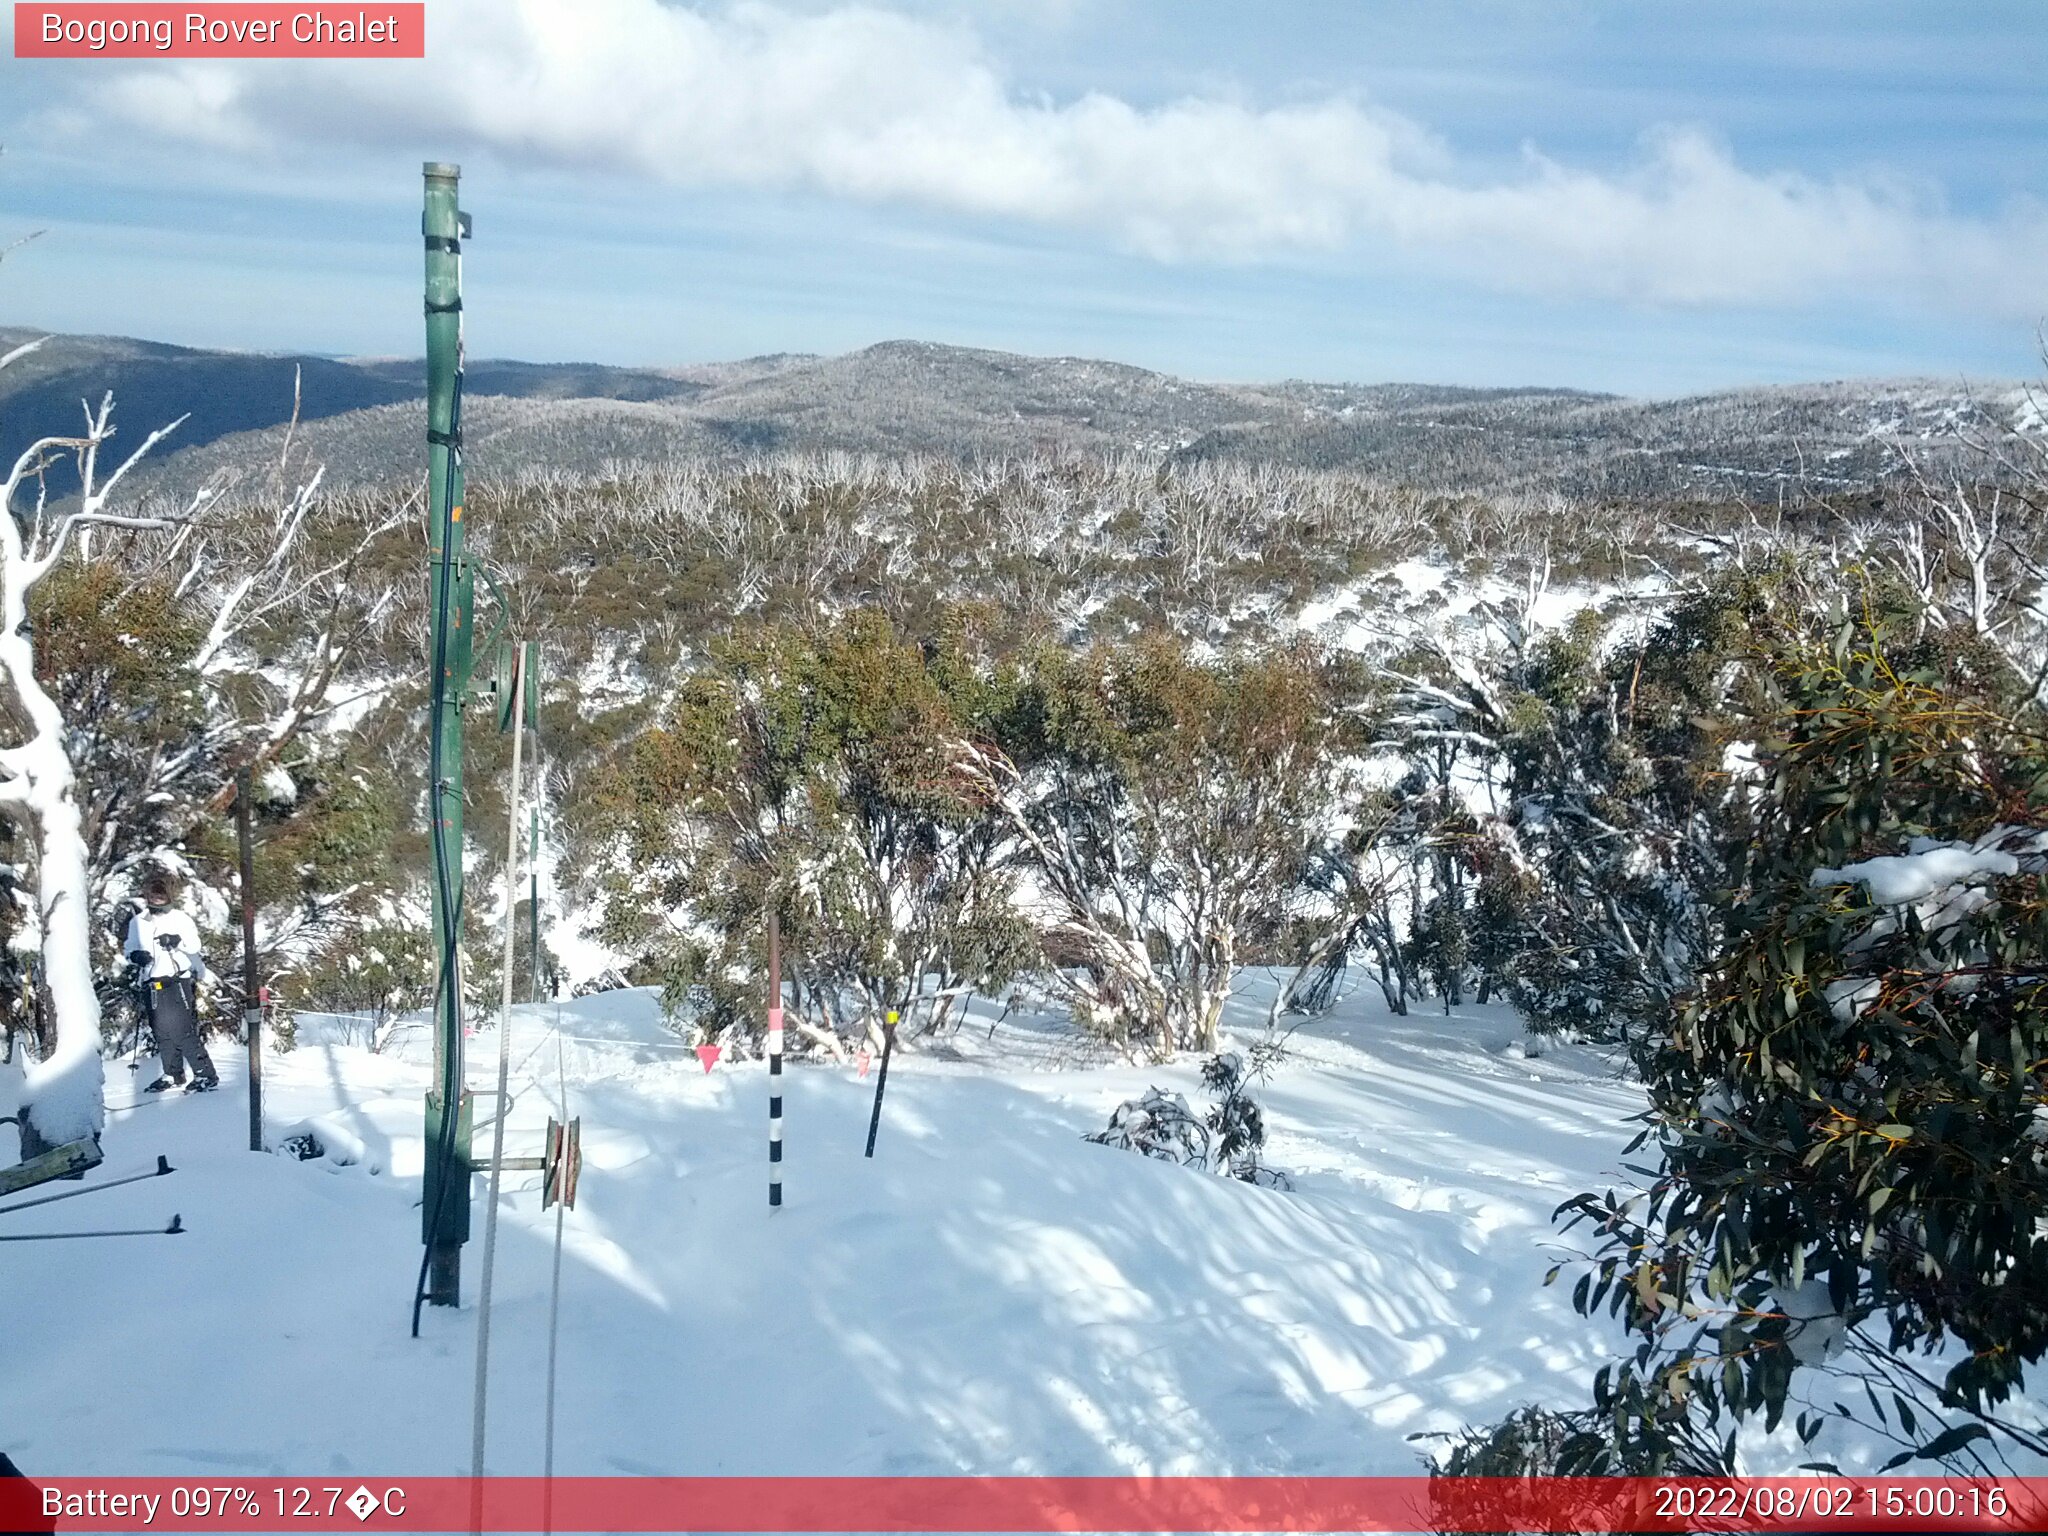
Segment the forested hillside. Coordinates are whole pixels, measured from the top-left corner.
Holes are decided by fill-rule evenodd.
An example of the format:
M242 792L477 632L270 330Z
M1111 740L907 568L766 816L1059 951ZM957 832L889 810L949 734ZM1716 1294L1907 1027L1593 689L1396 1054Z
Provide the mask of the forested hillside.
M1356 472L1436 491L1671 501L1741 499L1770 504L1819 486L1849 491L1881 481L1905 451L1950 467L1959 434L1997 435L2025 416L2025 393L2010 381L1868 380L1736 390L1676 400L1630 399L1558 388L1478 389L1396 384L1195 382L1121 364L893 340L838 357L777 356L655 369L477 360L466 370L466 427L485 473L597 473L628 464L649 471L684 456L736 462L760 453L825 451L972 459L1075 453ZM117 338L59 337L0 377L0 452L79 424L79 401L115 389L131 428L187 417L142 477L179 495L277 460L290 422L337 487L387 484L409 477L423 423L422 366L417 360L341 359L213 352ZM0 348L34 334L0 328Z
M1885 1320L1907 1348L1961 1347L1939 1404L2032 1450L2034 1432L1999 1417L2044 1340L2040 1295L2044 1017L2035 1001L2048 802L2041 765L2043 438L1979 426L1849 492L1824 475L1774 504L1448 489L1352 470L1311 470L1160 451L954 458L833 452L687 457L580 472L509 465L478 429L466 519L481 568L479 627L541 643L541 956L515 951L566 982L654 986L676 1033L745 1058L759 1048L763 912L780 913L801 1057L851 1060L900 1012L904 1050L932 1048L973 1009L1062 1019L1106 1053L1136 1064L1218 1051L1239 976L1265 968L1273 1039L1366 989L1394 1016L1506 1002L1535 1034L1606 1048L1648 1091L1654 1206L1579 1198L1601 1236L1575 1300L1638 1331L1637 1365L1601 1379L1595 1409L1514 1424L1458 1450L1471 1466L1724 1467L1723 1415L1783 1412L1800 1321L1773 1303L1787 1276L1822 1276L1830 1316ZM425 579L419 498L406 485L329 487L312 430L196 504L137 481L134 525L97 526L31 594L45 684L61 702L82 790L101 974L145 864L189 870L209 929L228 930L234 769L253 771L262 975L288 1008L399 1015L432 995L423 838ZM498 995L507 746L479 701L467 761L474 1002ZM1734 1297L1740 1322L1703 1344L1686 1308ZM110 981L104 1027L117 1045L131 1017ZM40 1035L47 1021L17 1005L9 1031ZM1744 1347L1732 1370L1700 1356Z

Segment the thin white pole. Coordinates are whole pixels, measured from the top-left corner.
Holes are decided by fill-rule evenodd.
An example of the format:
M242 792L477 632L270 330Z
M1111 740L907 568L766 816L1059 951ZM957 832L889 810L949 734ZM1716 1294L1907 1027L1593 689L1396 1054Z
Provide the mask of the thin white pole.
M566 1203L558 1199L554 1239L553 1268L549 1308L544 1455L543 1532L552 1533L552 1486L554 1474L557 1345ZM555 1001L555 1025L561 1126L568 1126L568 1101L564 1045L560 1026L561 1016L558 980Z
M518 862L522 828L519 805L523 737L523 696L526 682L525 648L515 644L511 708L513 741L508 821L507 889L497 1091L498 1111L494 1122L479 1302L473 1412L472 1470L472 1530L482 1532L482 1482L485 1462L487 1386L491 1299L510 1066L510 1010L512 1002Z

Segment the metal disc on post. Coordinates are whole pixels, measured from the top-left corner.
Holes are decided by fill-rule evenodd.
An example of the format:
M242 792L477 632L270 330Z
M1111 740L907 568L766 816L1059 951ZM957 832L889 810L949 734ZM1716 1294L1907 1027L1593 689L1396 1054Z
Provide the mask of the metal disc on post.
M580 1116L564 1124L550 1116L545 1146L542 1209L546 1210L557 1203L573 1210L581 1166Z

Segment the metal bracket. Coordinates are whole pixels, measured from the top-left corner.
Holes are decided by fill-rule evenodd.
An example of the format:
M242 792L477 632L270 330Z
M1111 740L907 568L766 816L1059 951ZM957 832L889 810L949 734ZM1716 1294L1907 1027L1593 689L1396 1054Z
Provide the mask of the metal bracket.
M545 1171L546 1161L544 1157L535 1156L533 1157L505 1158L498 1165L501 1169L516 1171Z
M518 693L521 699L521 719L518 723L538 729L539 651L537 641L500 643L493 656L493 679L489 689L496 702L497 721L501 733L513 731L512 709L514 694Z
M481 653L495 658L498 646L508 630L510 621L510 606L503 589L488 565L481 561L470 562L466 574L471 583L471 596L464 606L474 624L474 583L479 577L493 601L493 626L481 643ZM467 674L460 680L468 696L480 699L496 698L495 682L482 688L471 687L471 677ZM474 646L470 652L472 667L478 651Z

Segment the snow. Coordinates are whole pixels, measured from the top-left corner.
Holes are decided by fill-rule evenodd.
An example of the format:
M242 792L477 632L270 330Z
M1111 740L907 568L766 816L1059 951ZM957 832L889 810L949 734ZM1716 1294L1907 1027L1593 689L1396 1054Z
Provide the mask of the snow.
M1106 1063L1059 1018L975 999L941 1039L912 1041L893 1060L875 1159L861 1157L875 1082L852 1065L793 1064L786 1074L786 1207L766 1208L766 1072L758 1061L703 1071L642 989L514 1010L507 1153L532 1154L556 1098L558 1049L586 1154L579 1206L567 1219L557 1465L564 1474L1403 1473L1419 1469L1417 1434L1491 1420L1527 1401L1583 1405L1595 1369L1628 1348L1612 1321L1581 1319L1542 1274L1556 1258L1551 1210L1578 1190L1613 1185L1643 1097L1600 1053L1571 1044L1517 1057L1520 1023L1499 1007L1393 1018L1362 990L1292 1036L1289 1056L1256 1091L1267 1119L1266 1161L1292 1178L1292 1192L1254 1187L1083 1141L1150 1085L1207 1109L1198 1057L1160 1068ZM169 1100L123 1093L109 1115L106 1177L145 1168L164 1152L178 1172L6 1222L10 1233L184 1222L181 1236L13 1246L8 1281L18 1295L64 1298L66 1327L14 1325L4 1339L11 1381L38 1409L10 1422L10 1453L32 1474L425 1474L467 1470L479 1240L465 1249L464 1308L426 1311L421 1340L408 1338L430 1048L423 1028L399 1028L382 1055L338 1040L265 1058L269 1142L311 1129L324 1159L249 1154L238 1050L218 1045L226 1092ZM552 1215L540 1212L536 1174L512 1172L501 1204L492 1352L491 1471L537 1472ZM1276 977L1246 971L1225 1020L1234 1050L1259 1038ZM496 1061L494 1027L483 1023L468 1046L473 1081ZM1765 1463L1787 1469L1814 1452L1773 1442Z
M573 989L625 964L628 957L591 936L580 915L569 914L550 916L545 894L543 900L543 945L559 962L565 989ZM545 883L544 889L551 888L552 881Z
M410 674L373 675L361 680L352 694L328 704L319 725L320 733L328 735L340 735L357 730L390 694L410 682ZM290 698L295 694L298 680L292 673L279 669L273 680L281 688L283 697Z
M1815 886L1863 882L1876 905L1901 906L1924 901L1941 891L1983 875L2004 876L2018 873L2018 860L2011 854L1994 849L1939 845L1904 854L1873 857L1838 868L1815 869L1809 880Z
M1787 1341L1794 1358L1803 1365L1815 1365L1838 1356L1846 1345L1847 1321L1833 1306L1827 1280L1810 1277L1780 1300L1780 1309L1797 1324L1788 1331Z
M265 765L255 787L255 797L259 803L272 806L288 806L296 803L298 796L297 787L289 772L279 763L272 761Z
M1422 559L1411 558L1399 562L1391 568L1390 572L1412 600L1444 589L1451 573L1440 564Z
M1823 989L1824 999L1833 1017L1845 1023L1859 1016L1879 1001L1883 994L1883 981L1876 977L1845 976L1829 981Z
M1910 908L1923 933L1937 940L1948 940L1964 923L1995 901L1988 880L2020 872L2024 854L2029 866L2038 862L2041 838L2031 830L1999 826L1970 845L1940 842L1922 837L1911 839L1906 854L1875 856L1837 868L1814 869L1809 878L1813 887L1862 884L1874 905L1885 908L1843 946L1845 957L1866 955L1902 928L1901 909ZM1829 981L1823 993L1833 1017L1847 1023L1878 1003L1883 995L1883 981L1877 976L1850 974ZM1945 991L1960 992L1974 988L1977 979L1968 974L1951 975L1941 984Z
M362 1137L337 1115L317 1115L299 1121L265 1138L267 1149L304 1161L322 1159L336 1167L361 1167L373 1174L382 1171Z
M103 1077L101 1063L90 1047L73 1049L60 1039L58 1050L46 1061L29 1066L19 1099L33 1103L36 1122L45 1140L53 1146L88 1138L100 1129L100 1099Z

